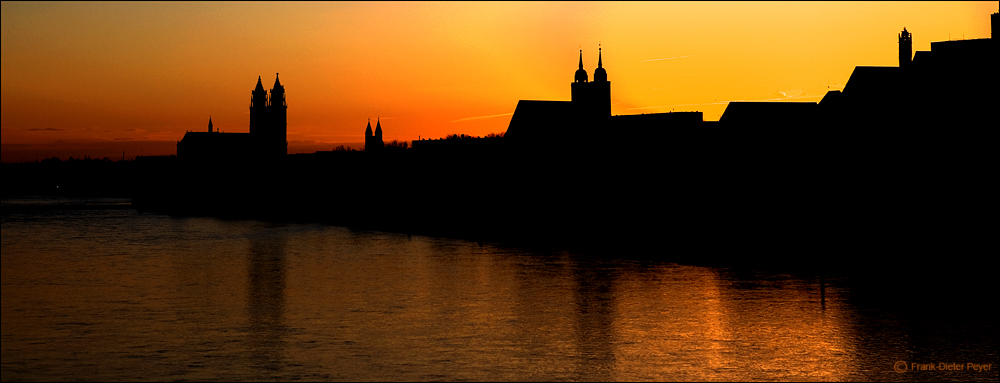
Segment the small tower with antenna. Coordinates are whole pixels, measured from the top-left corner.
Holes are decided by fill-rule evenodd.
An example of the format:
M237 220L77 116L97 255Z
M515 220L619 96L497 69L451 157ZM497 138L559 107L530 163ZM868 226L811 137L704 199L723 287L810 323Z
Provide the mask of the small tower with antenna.
M902 68L908 67L912 62L912 34L907 31L905 26L903 30L899 35L899 67Z

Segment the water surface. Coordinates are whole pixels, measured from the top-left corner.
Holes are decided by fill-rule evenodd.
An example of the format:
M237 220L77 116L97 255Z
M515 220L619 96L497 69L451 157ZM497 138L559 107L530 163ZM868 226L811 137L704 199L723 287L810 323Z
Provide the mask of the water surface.
M713 268L670 263L669 242L655 262L646 254L578 254L391 233L359 231L317 224L287 224L139 214L124 200L77 200L46 198L4 199L2 238L2 380L616 380L998 380L996 325L981 317L948 318L854 301L850 279L758 270ZM894 371L896 362L993 364L992 371Z

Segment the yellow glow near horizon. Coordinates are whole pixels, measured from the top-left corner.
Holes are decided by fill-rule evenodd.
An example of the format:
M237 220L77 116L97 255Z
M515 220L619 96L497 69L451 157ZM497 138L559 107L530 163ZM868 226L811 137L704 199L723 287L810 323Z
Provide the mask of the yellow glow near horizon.
M339 143L361 142L367 118L382 118L386 140L440 137L450 133L477 135L505 131L518 99L566 100L582 46L586 71L593 76L600 42L612 87L613 115L690 110L704 111L706 120L718 120L728 101L780 99L817 102L828 89L841 89L856 65L896 65L896 35L904 26L914 33L914 50L928 50L931 41L990 37L990 14L997 11L996 2L838 3L672 3L476 3L40 3L2 2L2 138L4 161L18 160L9 154L24 148L58 148L91 142L124 148L137 141L156 148L145 154L173 154L173 145L188 130L205 130L209 114L224 132L248 132L250 91L260 75L269 89L278 71L287 91L289 152L318 150ZM623 133L607 132L611 140Z

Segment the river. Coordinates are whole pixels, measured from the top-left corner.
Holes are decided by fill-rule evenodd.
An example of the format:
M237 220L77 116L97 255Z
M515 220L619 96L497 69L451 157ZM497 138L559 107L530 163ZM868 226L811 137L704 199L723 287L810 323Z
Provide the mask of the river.
M954 380L998 381L997 327L992 317L962 313L956 316L932 315L947 308L912 310L856 298L858 291L852 278L764 270L711 267L670 262L670 245L664 242L662 258L628 254L587 254L383 232L359 231L329 225L171 216L136 212L124 199L4 198L2 224L2 380L382 380L457 381L502 380L587 381L653 380L716 381L720 380L893 381Z

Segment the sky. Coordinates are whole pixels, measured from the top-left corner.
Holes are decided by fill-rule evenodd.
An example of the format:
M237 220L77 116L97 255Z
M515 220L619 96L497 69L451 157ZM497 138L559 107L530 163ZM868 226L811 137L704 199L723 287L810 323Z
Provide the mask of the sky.
M934 40L990 38L990 14L997 12L997 2L418 2L1 2L2 6L2 60L0 146L4 163L52 157L123 157L176 154L176 143L188 131L206 131L209 117L222 132L249 132L249 98L259 76L269 90L277 72L286 90L289 153L309 153L343 144L361 145L368 119L382 121L385 141L436 138L455 133L477 136L506 131L518 100L570 100L570 86L582 48L585 68L592 78L600 46L612 90L612 115L701 110L706 120L718 120L729 101L819 101L827 90L842 89L856 65L894 66L898 64L897 34L905 27L913 34L914 50L928 50ZM607 131L607 140L623 139L634 132Z

